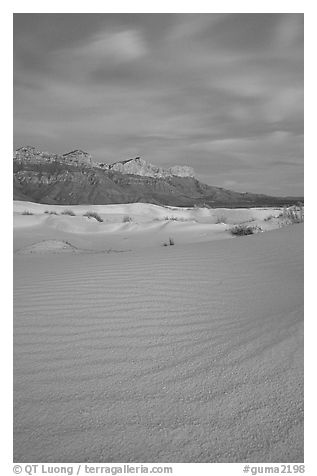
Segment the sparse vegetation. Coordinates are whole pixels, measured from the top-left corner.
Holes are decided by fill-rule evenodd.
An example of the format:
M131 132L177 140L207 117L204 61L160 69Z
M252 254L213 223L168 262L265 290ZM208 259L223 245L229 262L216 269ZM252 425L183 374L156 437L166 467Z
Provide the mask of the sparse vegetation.
M22 215L33 215L35 214L29 211L30 210L26 210L22 212Z
M60 213L63 215L75 216L76 215L73 210L69 209L65 209L67 210L64 210Z
M230 229L231 234L235 236L242 236L254 234L255 230L255 227L250 226L241 224L239 225L237 225Z
M51 211L47 210L43 213L53 215L57 215L59 214L55 211Z
M171 237L170 236L168 242L163 242L162 246L174 246L175 244L175 242L173 238Z
M184 222L192 220L190 218L186 218L173 216L165 216L164 219L166 221L177 221Z
M286 224L293 224L300 223L304 222L304 209L302 205L288 207L284 207L282 212L279 216L279 218L282 218Z
M178 217L172 216L165 216L162 218L155 218L152 220L156 222L167 221L176 221L183 222L194 221L198 221L191 218Z
M131 222L133 221L131 217L126 215L126 216L123 217L122 222L125 223Z
M95 219L99 222L103 222L103 220L98 213L91 211L87 211L83 216L90 218L94 218Z
M227 217L226 217L223 215L219 216L216 217L216 222L214 223L219 224L223 224L227 223Z

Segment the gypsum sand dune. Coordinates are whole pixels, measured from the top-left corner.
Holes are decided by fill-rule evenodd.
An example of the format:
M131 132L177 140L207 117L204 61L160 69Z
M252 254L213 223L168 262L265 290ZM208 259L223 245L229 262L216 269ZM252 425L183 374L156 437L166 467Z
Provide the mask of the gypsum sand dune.
M281 209L221 209L161 207L156 205L140 203L113 205L101 205L88 207L84 205L76 206L52 206L21 202L14 202L14 247L16 251L32 246L36 243L49 240L66 241L78 249L95 251L116 250L128 250L162 245L172 238L176 244L194 243L232 238L230 229L234 224L243 223L265 231L280 227L279 219L274 217L281 213ZM99 222L95 219L83 216L87 211L98 213L103 222ZM76 216L64 215L67 210L72 212ZM32 215L23 215L26 211ZM122 221L129 218L128 222Z
M107 249L109 250L96 251L88 249L77 248L70 243L66 241L60 240L41 240L43 241L36 242L15 251L16 254L22 254L26 255L31 254L42 254L73 253L110 253L112 252L117 253L129 251L130 250L117 250Z
M13 210L15 214L31 213L34 219L44 214L55 213L60 215L70 210L78 216L84 215L87 211L96 212L103 218L109 220L113 218L112 222L121 221L124 216L130 216L134 221L142 223L151 222L154 220L162 220L166 218L172 218L188 220L195 220L201 223L205 222L212 223L219 222L219 219L225 218L227 223L237 223L245 221L249 219L262 219L268 216L280 213L281 207L274 208L270 207L266 208L237 208L233 209L225 208L200 208L196 207L192 208L181 207L161 206L148 203L135 203L104 205L49 205L15 200L13 203Z
M110 255L78 254L29 256L17 255L14 261L14 461L85 462L303 462L303 226L295 225L280 230L237 239L164 248L137 250L131 253Z
M45 253L70 253L68 252L75 253L80 252L80 250L69 243L65 241L61 240L44 240L24 247L16 252L20 254Z

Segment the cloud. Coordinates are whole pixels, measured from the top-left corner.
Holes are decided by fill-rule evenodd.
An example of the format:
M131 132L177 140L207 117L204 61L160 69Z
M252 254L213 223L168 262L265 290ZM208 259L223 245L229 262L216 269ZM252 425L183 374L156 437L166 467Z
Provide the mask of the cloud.
M99 63L103 63L108 61L118 63L131 62L143 57L147 54L147 48L144 40L140 32L136 30L121 30L119 31L99 33L92 37L87 44L76 48L66 48L62 51L57 52L57 61L69 60L71 58L73 62L80 62L82 67L86 69Z
M289 194L295 188L301 195L303 178L302 169L291 164L303 164L303 14L83 14L16 14L14 24L14 81L15 146L29 143L53 151L64 151L77 147L89 150L97 160L110 162L138 155L158 165L186 164L194 167L202 180L220 186L232 181L238 189L276 193L281 186L280 194Z

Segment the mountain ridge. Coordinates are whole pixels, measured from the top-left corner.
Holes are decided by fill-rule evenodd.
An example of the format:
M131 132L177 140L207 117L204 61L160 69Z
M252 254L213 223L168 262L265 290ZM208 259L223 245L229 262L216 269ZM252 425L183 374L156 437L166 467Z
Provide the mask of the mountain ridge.
M132 158L115 162L111 164L93 162L91 155L81 149L76 149L63 154L56 154L38 151L34 146L26 146L16 149L14 156L14 160L21 161L26 161L30 163L51 163L55 161L61 161L68 165L83 165L100 168L104 170L111 170L123 173L144 176L150 176L160 178L173 176L190 177L194 177L195 175L193 168L188 166L175 165L168 168L159 167L147 162L139 157Z
M157 178L162 178L174 176L187 177L195 177L194 168L187 166L182 166L178 165L172 166L166 169L162 167L157 167L152 164L148 163L144 160L139 157L135 158L116 162L107 166L109 170L114 170L123 173L135 175L156 177Z
M32 145L16 149L13 160L14 199L51 204L100 204L145 202L161 205L188 207L197 206L222 207L250 207L291 205L303 201L303 197L272 197L262 194L245 193L237 192L205 184L196 179L193 173L193 169L188 170L182 166L173 166L182 168L173 171L173 167L164 169L148 164L140 158L131 159L104 166L108 164L95 164L90 154L80 149L76 149L63 155L37 151Z

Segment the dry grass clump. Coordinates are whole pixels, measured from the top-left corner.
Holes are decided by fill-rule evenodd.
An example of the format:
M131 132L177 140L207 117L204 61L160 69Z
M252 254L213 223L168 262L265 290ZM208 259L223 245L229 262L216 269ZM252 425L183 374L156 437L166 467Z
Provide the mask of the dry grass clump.
M169 220L167 221L186 221L186 219L180 217L170 216L165 216L164 219L165 221Z
M73 210L69 209L65 209L67 210L64 210L60 213L63 215L76 216L76 215Z
M123 217L122 222L125 223L131 222L133 221L131 217L126 215L126 216Z
M231 234L235 236L244 236L254 234L256 230L255 227L249 226L250 225L239 224L241 225L236 225L236 226L230 229Z
M43 213L51 215L57 215L59 214L55 211L51 211L47 210Z
M35 214L29 211L30 210L26 210L22 212L22 215L33 215Z
M217 216L216 219L215 223L218 224L226 224L227 222L227 217L223 215L219 216Z
M282 212L279 216L279 218L282 218L286 224L293 224L300 223L304 222L304 209L302 205L297 205L299 206L284 207Z
M103 222L103 220L98 213L90 211L87 211L83 216L90 218L94 218L95 219L99 222Z
M165 216L162 218L155 218L152 220L156 222L169 221L175 221L182 222L197 221L190 218L179 217L171 216Z
M163 242L163 246L174 246L175 244L175 242L173 238L171 237L170 236L168 242Z

